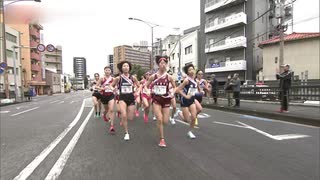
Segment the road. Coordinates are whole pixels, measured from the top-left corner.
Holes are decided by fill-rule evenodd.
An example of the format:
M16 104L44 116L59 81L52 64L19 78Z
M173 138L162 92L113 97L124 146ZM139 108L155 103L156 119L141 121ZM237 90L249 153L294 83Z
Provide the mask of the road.
M316 180L320 179L319 171L320 167L319 143L320 139L320 129L315 127L284 122L275 120L208 109L204 109L200 115L198 128L194 132L197 138L192 140L185 137L189 127L180 121L175 126L168 124L165 129L167 148L159 148L156 123L150 119L149 124L144 124L141 112L139 117L129 122L130 141L127 142L123 140L124 133L117 120L115 135L110 135L107 130L109 125L100 118L94 118L92 114L92 104L89 91L79 91L74 93L37 97L31 102L1 107L1 179L65 179L69 180L90 179L142 180L140 179L168 180L194 179L227 180Z

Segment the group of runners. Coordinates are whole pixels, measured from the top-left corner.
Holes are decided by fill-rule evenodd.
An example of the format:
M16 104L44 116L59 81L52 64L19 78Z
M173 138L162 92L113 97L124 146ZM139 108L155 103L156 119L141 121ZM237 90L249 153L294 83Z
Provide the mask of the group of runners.
M114 77L111 72L111 68L107 65L104 69L104 76L100 77L98 73L93 74L95 79L92 85L92 97L94 105L95 117L102 117L103 121L110 122L109 133L115 133L115 105L118 117L120 120L120 126L123 126L125 133L124 140L130 140L128 125L128 120L133 120L134 116L139 117L139 109L142 104L143 108L143 121L148 124L150 108L152 107L153 119L157 121L157 125L159 132L159 136L160 140L158 145L161 147L166 147L164 132L164 126L170 120L171 124L175 124L174 116L179 115L180 119L190 124L190 128L186 135L193 140L197 137L192 132L195 127L197 116L202 110L201 102L203 96L208 89L208 82L202 78L203 73L200 69L195 72L195 66L191 64L186 65L183 69L186 75L181 84L177 87L172 75L167 73L168 58L165 56L156 56L156 62L159 67L157 73L146 72L140 82L135 75L130 74L132 67L131 63L127 61L120 62L117 66L120 73ZM180 94L181 108L182 111L177 112L175 93ZM170 116L170 106L172 106L172 111ZM103 113L101 111L103 105Z

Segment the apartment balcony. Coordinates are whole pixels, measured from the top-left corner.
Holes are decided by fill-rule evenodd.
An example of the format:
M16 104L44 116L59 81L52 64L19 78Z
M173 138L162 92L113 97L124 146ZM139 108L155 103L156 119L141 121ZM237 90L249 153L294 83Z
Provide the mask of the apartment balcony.
M228 27L229 28L234 27L241 24L247 24L247 17L245 13L243 12L239 12L241 13L234 14L227 17L215 20L206 24L205 29L205 33L211 32L214 31L223 29Z
M227 38L224 40L216 43L212 43L211 45L206 44L206 47L205 52L207 53L219 51L229 49L241 48L246 47L246 37L242 36L238 36L240 37L231 38Z
M205 72L206 73L226 72L231 71L238 71L245 70L247 69L246 64L246 60L234 60L236 61L232 61L222 62L214 64L210 64L206 67Z
M48 63L61 64L62 64L62 61L58 59L50 58L48 58L44 60L46 61L44 62Z
M30 43L30 47L32 48L36 48L37 47L39 43L35 41L31 40Z
M227 7L233 5L243 2L245 1L243 0L213 0L209 1L209 2L205 4L205 7L204 12L207 13L211 11L216 10L218 9Z
M33 52L31 54L31 59L34 59L40 61L41 59L41 58L40 54Z
M32 81L42 81L42 78L39 74L38 76L32 77Z
M37 37L38 38L40 38L40 32L37 31L37 29L33 28L31 29L30 30L30 35L33 35Z
M40 72L41 71L41 67L40 66L35 64L31 64L31 70L34 71Z

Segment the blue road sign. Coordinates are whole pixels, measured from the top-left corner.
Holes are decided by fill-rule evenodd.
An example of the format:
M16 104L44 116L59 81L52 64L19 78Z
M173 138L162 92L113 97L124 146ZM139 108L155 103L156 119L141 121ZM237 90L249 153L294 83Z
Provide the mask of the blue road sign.
M0 73L1 75L4 71L4 69L0 69Z
M180 71L176 74L179 76L181 76L181 72Z
M178 80L180 81L181 80L181 76L178 76Z
M1 62L3 63L0 63L0 68L4 68L3 69L7 67L7 64L5 62Z

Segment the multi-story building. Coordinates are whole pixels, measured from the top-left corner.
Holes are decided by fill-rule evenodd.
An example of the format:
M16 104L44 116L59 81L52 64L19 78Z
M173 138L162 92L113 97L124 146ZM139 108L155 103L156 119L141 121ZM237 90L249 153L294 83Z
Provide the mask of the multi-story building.
M41 95L44 94L44 88L46 83L43 79L44 73L42 67L41 53L37 51L37 47L40 42L40 32L44 28L39 24L36 23L32 24L10 24L8 25L20 32L21 46L23 46L26 48L21 48L21 53L22 73L23 85L26 87L30 86L30 87L34 88L37 95Z
M273 11L267 12L268 10L274 6L274 0L260 1L234 0L201 0L201 8L200 45L201 52L200 55L200 67L204 68L206 73L210 74L214 73L218 79L225 81L227 76L230 74L238 73L241 80L250 79L255 79L258 70L262 68L262 52L258 46L259 42L270 38L277 33L274 29L277 24Z
M169 62L168 71L169 69L172 73L175 80L176 79L178 78L177 74L179 71L179 65L180 51L181 51L180 47L180 43L181 35L168 35L168 36L164 38L161 42L160 47L161 45L159 53L163 55L165 55L169 57Z
M81 83L79 82L83 82L83 88L86 87L87 87L88 83L87 78L87 74L86 59L83 57L74 57L73 60L74 76L75 79L78 85ZM82 88L82 85L81 86Z
M73 66L74 70L75 78L78 78L83 80L86 76L87 75L86 70L86 59L83 57L74 57L73 60Z
M191 28L184 31L183 36L182 36L180 41L181 43L181 68L188 64L193 64L197 70L198 68L199 70L198 63L199 59L198 57L200 49L199 48L199 40L198 38L199 34L200 26L196 26L196 27Z
M15 47L19 47L20 45L20 32L8 26L6 26L6 32L5 36L6 40L6 53L7 59L6 57L7 63L7 70L6 68L8 75L8 83L9 91L11 96L10 97L14 94L15 88L15 83L16 83L18 92L17 97L21 96L22 89L21 84L22 79L21 78L21 68L22 70L20 58L21 57L20 48L13 48ZM0 78L0 89L1 97L5 97L4 95L5 89L4 78ZM16 68L16 82L14 80L14 65ZM1 59L0 63L2 63L3 59L4 59L1 51ZM15 60L14 57L14 52L15 54ZM1 31L1 26L0 29Z
M58 74L63 74L62 57L62 47L60 46L56 46L55 49L56 50L52 52L48 52L47 49L43 54L44 61L45 65L45 69L47 69Z
M151 69L150 53L149 52L145 52L138 50L134 49L130 46L126 45L124 45L120 46L114 47L114 56L113 54L114 60L114 66L113 71L116 73L118 73L117 64L122 61L128 61L133 64L138 65L140 65L142 69L149 70Z
M114 62L113 55L108 55L108 63L107 63L110 67L113 75L114 73Z

